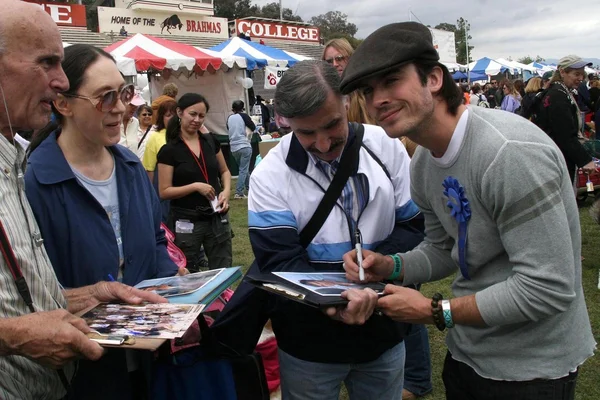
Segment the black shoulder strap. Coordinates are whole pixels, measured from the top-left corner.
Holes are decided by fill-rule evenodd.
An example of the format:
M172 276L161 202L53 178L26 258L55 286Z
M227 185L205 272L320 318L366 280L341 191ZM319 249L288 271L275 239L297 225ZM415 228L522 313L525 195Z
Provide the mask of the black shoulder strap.
M378 163L385 173L390 181L391 181L391 176L388 170L384 164L383 163L371 149L363 143L362 146L374 160Z
M149 130L151 129L152 125L150 125L146 130L144 134L140 140L138 142L138 148L144 141L144 140L148 134Z
M355 139L348 146L342 155L338 169L334 177L311 219L300 233L300 242L303 247L307 247L321 228L341 194L344 187L357 160L364 133L364 125L352 123L355 134Z

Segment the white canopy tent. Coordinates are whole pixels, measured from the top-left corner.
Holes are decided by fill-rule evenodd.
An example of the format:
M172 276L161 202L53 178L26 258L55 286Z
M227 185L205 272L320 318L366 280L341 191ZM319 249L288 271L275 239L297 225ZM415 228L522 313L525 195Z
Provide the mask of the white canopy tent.
M226 119L230 112L231 103L236 100L245 98L245 90L242 84L245 77L245 72L241 58L223 58L219 56L214 56L203 49L199 49L192 46L146 35L137 34L132 37L114 44L104 49L114 56L132 59L135 69L140 73L148 73L150 77L149 87L152 99L160 95L165 84L174 82L178 87L179 91L178 96L191 92L200 93L205 97L210 105L210 110L206 117L206 126L214 133L227 136Z
M130 58L117 56L117 57L113 56L117 64L118 69L126 76L136 76L137 73L135 64L135 60ZM72 44L67 42L63 42L63 47L65 48L71 46Z

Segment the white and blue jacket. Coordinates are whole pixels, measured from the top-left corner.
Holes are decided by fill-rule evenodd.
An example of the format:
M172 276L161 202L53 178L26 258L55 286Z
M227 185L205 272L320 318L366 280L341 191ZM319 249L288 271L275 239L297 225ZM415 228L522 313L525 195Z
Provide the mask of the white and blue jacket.
M290 133L282 139L278 146L273 148L252 174L248 204L250 229L253 249L261 270L275 271L296 270L294 266L272 265L269 254L280 250L272 244L279 243L286 248L298 241L298 234L310 220L330 183L329 179L319 170L294 136ZM400 140L389 138L380 127L365 125L364 139L355 173L366 175L368 183L368 203L357 223L362 235L364 248L373 249L391 233L395 223L410 220L418 214L419 210L410 197L409 157ZM352 235L346 215L338 202L321 229L306 250L308 258L312 264L322 265L323 271L332 269L331 264L341 263L343 254L353 249ZM389 178L377 160L370 155L364 146L377 156L389 172ZM269 246L260 245L262 241Z
M338 201L318 233L305 250L300 244L299 233L312 217L331 181L318 168L293 134L288 134L261 162L252 173L248 203L250 240L258 266L262 272L287 271L301 272L314 271L342 271L342 256L354 247L350 222ZM331 320L318 310L306 306L278 300L280 304L271 318L280 347L289 354L302 359L317 362L367 362L375 359L402 340L402 336L387 317L373 317L362 327L353 327ZM358 221L364 248L373 249L390 235L398 222L408 222L420 213L410 197L409 157L400 140L389 138L380 126L364 125L365 131L358 162L351 174L364 174L368 183L368 202ZM348 143L355 137L351 124ZM319 338L310 338L318 326ZM365 339L364 346L360 347L361 337ZM365 146L378 158L373 157ZM306 341L314 344L307 347Z

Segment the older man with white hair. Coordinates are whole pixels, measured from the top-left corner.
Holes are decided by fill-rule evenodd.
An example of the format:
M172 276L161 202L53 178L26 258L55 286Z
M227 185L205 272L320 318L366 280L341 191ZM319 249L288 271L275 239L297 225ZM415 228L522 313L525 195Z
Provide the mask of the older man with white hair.
M0 16L0 134L0 239L3 257L0 257L0 372L0 398L4 400L17 399L58 399L65 395L75 368L73 361L80 358L99 359L103 354L102 348L84 335L90 331L83 319L72 315L102 301L119 300L134 303L144 301L165 302L163 298L114 282L106 282L71 290L64 290L58 282L45 250L39 229L25 195L23 180L25 157L23 149L15 140L17 130L42 129L50 119L51 105L58 93L68 89L69 84L61 65L63 50L60 34L52 18L36 5L16 0L3 0Z

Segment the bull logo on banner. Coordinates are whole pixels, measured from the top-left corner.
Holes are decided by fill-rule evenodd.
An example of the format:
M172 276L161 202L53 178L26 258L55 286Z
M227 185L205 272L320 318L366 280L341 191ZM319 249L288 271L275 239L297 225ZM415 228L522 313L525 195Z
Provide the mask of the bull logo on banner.
M287 68L269 67L265 67L265 72L264 89L275 89L277 85L283 76Z
M170 29L174 29L177 28L182 29L183 25L178 15L174 14L163 21L160 26L161 28L161 35L166 27L167 32L171 35Z

